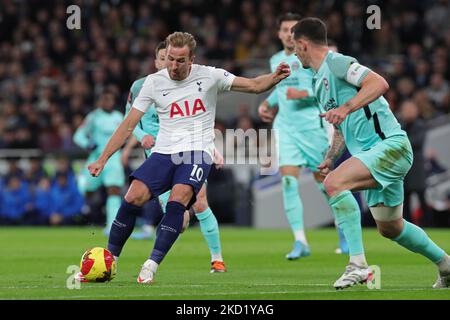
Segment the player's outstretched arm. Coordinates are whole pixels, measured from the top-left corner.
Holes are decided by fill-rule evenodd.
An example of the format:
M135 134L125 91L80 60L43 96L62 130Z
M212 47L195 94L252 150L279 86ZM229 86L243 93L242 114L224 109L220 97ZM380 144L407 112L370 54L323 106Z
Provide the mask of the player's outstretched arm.
M128 114L115 131L109 140L105 148L100 156L98 160L88 166L89 171L92 176L98 176L101 172L108 159L123 145L128 137L129 137L144 113L136 108L131 108Z
M335 161L341 156L345 148L345 142L344 138L338 129L334 125L334 131L331 145L326 155L324 160L318 167L322 175L325 176L333 169Z
M236 77L232 83L231 90L249 93L261 93L266 91L270 89L284 79L290 75L290 69L289 65L285 63L281 63L273 73L268 74L260 76L254 78Z

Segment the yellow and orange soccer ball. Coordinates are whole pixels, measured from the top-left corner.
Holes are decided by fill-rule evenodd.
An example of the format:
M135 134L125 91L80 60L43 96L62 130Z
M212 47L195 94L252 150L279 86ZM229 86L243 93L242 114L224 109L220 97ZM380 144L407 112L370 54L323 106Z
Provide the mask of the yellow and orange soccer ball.
M83 276L85 282L102 282L111 281L115 277L116 273L116 263L114 258L110 251L104 248L99 247L95 247L91 249L88 249L82 256L80 264L80 270Z

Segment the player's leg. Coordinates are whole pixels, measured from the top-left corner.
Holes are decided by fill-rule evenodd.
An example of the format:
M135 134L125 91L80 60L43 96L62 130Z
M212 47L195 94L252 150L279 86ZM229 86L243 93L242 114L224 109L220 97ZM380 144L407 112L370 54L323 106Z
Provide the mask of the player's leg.
M309 168L313 173L315 179L319 189L324 196L326 201L330 204L330 198L327 194L323 185L324 177L319 173L317 168L323 160L329 148L329 142L327 128L320 128L320 129L296 133L298 147L303 157L306 161L305 167ZM333 212L336 228L338 232L339 244L339 252L344 253L348 253L348 245L342 230L338 225L336 218L336 214ZM336 167L349 157L348 157L337 160ZM331 204L330 206L332 210Z
M123 166L120 160L120 154L115 154L110 158L103 171L100 178L107 191L106 210L106 221L105 234L108 234L118 211L122 201L121 199L122 189L125 185L125 175Z
M343 253L348 254L349 252L347 241L344 234L342 230L338 225L338 224L335 218L335 226L338 232L339 244L339 248L334 252L339 253ZM351 157L351 155L347 148L346 148L341 156L337 159L335 163L335 167L339 166L340 164ZM323 187L322 183L319 187L323 192L327 199L329 202L329 198L326 193Z
M154 196L155 197L169 189L173 167L171 167L170 157L156 153L153 153L143 164L130 175L131 184L123 200L116 217L112 225L108 245L108 249L118 258L126 241L132 232L136 222L136 218L142 214L142 209L145 203Z
M314 172L313 174L319 189L322 193L329 204L334 216L335 222L335 226L338 233L339 243L339 249L336 249L336 253L349 254L349 247L344 233L342 229L342 227L340 227L336 217L336 213L333 210L333 208L330 203L331 199L326 192L325 187L324 189L323 183L324 177L318 172ZM357 223L357 221L354 222Z
M299 153L298 159L304 159L304 166L311 170L318 186L328 203L330 203L330 198L327 194L323 185L324 177L319 173L317 168L323 160L325 155L329 149L328 134L325 128L320 129L302 132L298 132L290 139L294 139ZM348 246L342 231L335 218L335 223L338 233L340 241L339 251L341 252L348 253ZM333 213L335 217L337 216Z
M159 224L154 246L149 259L144 263L137 280L140 283L144 283L148 284L152 282L155 274L159 265L167 254L172 246L175 242L182 231L184 213L186 208L194 194L192 186L184 184L177 184L173 186L166 208L166 213Z
M349 263L344 273L334 284L335 288L339 289L354 285L358 283L367 281L370 275L365 255L362 237L361 218L360 208L352 193L349 191L347 192L340 193L338 197L329 197L327 193L327 199L334 215L336 224L339 231L340 231L344 234L339 236L344 238L347 248L349 256ZM341 250L345 249L341 239L340 244ZM315 176L317 181L320 182L320 178L316 174ZM347 208L346 210L342 208Z
M141 240L150 239L154 239L155 235L155 231L157 226L161 220L164 213L162 209L161 204L158 198L154 198L146 203L143 208L142 213L142 219L143 221L141 230L137 232L133 232L131 236L132 239Z
M108 235L114 220L118 211L122 201L121 196L121 187L117 186L111 186L107 188L106 213L106 221L105 234Z
M374 197L374 192L368 194L368 198L371 203L370 209L381 235L396 242L408 250L422 255L437 265L439 273L438 279L433 288L442 288L450 286L450 258L443 250L430 239L423 229L404 219L402 215L403 209L403 204L392 206L385 206L384 202L389 203L388 197L397 197L402 191L402 182L390 186L384 193L384 197L377 201L384 201L373 207Z
M368 204L376 222L379 232L384 236L396 242L410 251L418 253L424 256L437 265L439 272L439 277L434 287L446 287L450 286L450 258L444 251L433 242L421 228L403 219L402 215L403 209L404 195L403 180L412 165L413 159L413 152L409 141L406 136L395 136L382 141L367 152L357 155L369 169L373 177L377 182L379 186L378 190L366 190L366 197Z
M166 212L166 208L171 192L170 190L166 192L158 197L159 202L162 209L162 214L164 215ZM190 220L190 211L188 210L186 210L184 214L184 218L183 222L182 233L188 228Z
M299 192L298 178L300 173L300 168L306 165L307 162L302 155L299 145L299 139L283 127L277 129L277 151L279 159L280 172L282 176L282 183L283 205L288 222L294 235L294 242L293 249L286 256L287 259L292 260L297 259L303 256L308 256L310 252L304 229L303 210L303 204Z
M226 268L224 264L222 255L221 246L219 227L217 220L214 214L209 206L207 199L207 184L205 183L202 187L200 191L197 196L197 201L193 204L193 209L197 218L199 221L201 231L207 243L211 256L211 273L218 272L226 272Z
M142 214L142 207L151 197L151 192L145 183L137 179L134 179L131 184L123 200L112 225L110 231L108 245L108 249L113 254L116 259L120 256L122 249L133 230L136 222L136 218Z
M364 253L360 220L361 215L359 206L351 191L377 187L377 182L374 180L366 166L358 158L352 157L345 161L328 175L323 182L325 190L330 198L329 203L335 216L339 226L343 231L349 246L350 262L342 276L336 281L334 285L336 289L348 287L367 280L370 274Z
M290 166L286 165L279 168L282 176L282 181L283 203L286 216L289 223L295 239L292 251L285 256L289 260L297 259L303 256L308 256L310 252L304 229L303 208L303 204L298 191L299 185L297 180L300 173L300 167L296 166Z
M338 192L344 187L337 187L340 184L353 190L366 188L366 198L379 230L382 235L393 240L408 250L422 254L437 265L439 270L439 279L435 286L450 286L450 260L447 254L432 241L422 229L407 221L402 218L403 191L403 179L412 164L412 150L407 136L399 136L384 140L368 151L358 154L359 162L354 161L354 166L346 172L351 177L343 177L345 173L341 172L341 182L331 182L329 186L330 192ZM350 170L359 172L359 179L351 176ZM352 177L355 181L351 182L345 181Z
M155 241L154 247L149 258L144 264L138 278L138 283L151 283L159 265L163 260L174 243L177 239L182 230L185 211L190 209L191 205L196 202L196 197L209 173L213 159L206 153L200 151L182 152L182 163L175 165L172 161L171 166L175 167L170 179L173 185L169 200L166 206L166 213L160 223ZM169 155L169 161L173 160Z

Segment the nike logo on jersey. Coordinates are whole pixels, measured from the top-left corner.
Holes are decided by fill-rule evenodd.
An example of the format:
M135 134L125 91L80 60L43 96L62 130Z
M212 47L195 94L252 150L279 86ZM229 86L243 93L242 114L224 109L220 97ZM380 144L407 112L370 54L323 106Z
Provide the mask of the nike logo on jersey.
M171 93L169 92L163 92L162 95L164 96L166 96Z

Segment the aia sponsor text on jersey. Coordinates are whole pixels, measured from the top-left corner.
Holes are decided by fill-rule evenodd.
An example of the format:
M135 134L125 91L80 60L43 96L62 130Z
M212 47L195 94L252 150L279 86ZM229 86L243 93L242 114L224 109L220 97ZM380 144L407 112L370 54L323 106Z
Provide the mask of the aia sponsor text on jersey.
M206 112L205 106L204 105L201 99L197 98L193 103L188 100L186 100L182 102L173 102L171 105L170 114L170 118L180 117L195 116L197 113Z

